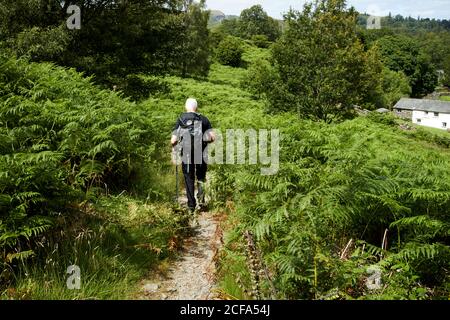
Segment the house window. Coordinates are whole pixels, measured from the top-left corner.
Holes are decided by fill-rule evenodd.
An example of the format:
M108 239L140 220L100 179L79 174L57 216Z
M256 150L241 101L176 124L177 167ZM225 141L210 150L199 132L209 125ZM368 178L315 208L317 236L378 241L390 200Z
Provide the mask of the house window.
M422 122L421 119L417 119L417 123L421 123Z
M439 113L438 112L434 112L434 117L439 117Z
M442 126L445 130L447 127L447 122L443 122L442 125Z

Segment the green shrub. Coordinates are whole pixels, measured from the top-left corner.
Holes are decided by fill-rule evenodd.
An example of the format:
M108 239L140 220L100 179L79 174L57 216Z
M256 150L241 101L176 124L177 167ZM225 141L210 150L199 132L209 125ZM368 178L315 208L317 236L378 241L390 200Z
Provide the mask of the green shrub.
M252 40L253 44L259 48L268 48L270 45L270 43L267 36L265 35L255 35L251 37L251 42Z
M148 76L146 77L138 75L132 74L126 77L123 85L123 91L126 96L130 97L133 101L138 101L149 98L152 95L165 94L169 93L170 90L166 82L160 78L153 76Z
M81 74L48 64L37 64L4 56L0 56L0 148L0 205L1 209L0 230L0 253L6 254L21 242L30 239L52 227L57 216L69 212L69 208L79 202L92 199L100 193L127 190L131 191L141 178L149 176L155 145L154 141L160 136L154 133L156 122L145 116L145 110L138 110L135 104L123 100L117 94L99 89L92 84L90 79L83 78ZM145 195L152 193L140 183L141 191Z
M264 60L259 60L251 65L247 70L245 78L242 80L241 85L244 89L248 90L254 96L258 98L264 97L264 93L269 91L274 82L276 75L274 70L268 62Z
M234 285L229 283L226 273L235 261L249 259L242 233L249 229L255 236L262 255L262 259L272 276L271 281L264 276L260 280L260 294L267 299L271 297L270 282L275 286L278 299L428 299L448 297L450 249L448 245L448 235L450 199L449 188L450 166L447 151L422 143L396 127L395 119L389 116L375 114L334 125L292 120L285 115L261 119L259 111L253 109L252 117L239 120L253 127L280 127L283 138L281 145L281 167L278 175L263 177L255 167L244 166L238 169L226 166L217 167L214 189L232 192L227 198L234 199L235 209L230 209L233 227L229 234L221 269L229 294L237 294L236 286L247 292L251 291L252 283L246 280L250 271L242 266L235 273L235 277L243 281ZM381 270L383 286L380 290L369 290L365 284L372 264ZM380 247L387 229L387 246ZM219 203L226 201L219 196Z
M431 129L418 127L415 131L413 131L410 135L419 140L421 140L431 144L434 144L444 148L450 148L450 134L444 131L437 133L431 131Z
M242 59L243 49L240 40L236 38L231 36L227 36L223 41L221 41L216 51L216 56L218 60L221 64L230 66L235 67L239 67L242 63Z
M219 45L221 41L223 41L226 36L226 34L221 30L217 28L215 28L210 31L210 33L209 38L211 47L213 48L217 48Z
M63 25L55 28L44 28L34 27L21 32L17 35L17 39L14 46L19 56L25 56L34 61L59 61L62 53L66 51L71 39L66 26Z
M397 125L397 118L393 115L391 113L387 113L371 112L368 117L373 121L378 123L383 124L390 126L394 126Z

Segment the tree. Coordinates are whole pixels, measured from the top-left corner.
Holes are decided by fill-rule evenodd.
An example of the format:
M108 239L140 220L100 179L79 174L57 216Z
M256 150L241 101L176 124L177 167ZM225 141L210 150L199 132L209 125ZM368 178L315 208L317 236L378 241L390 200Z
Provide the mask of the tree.
M286 17L288 28L275 45L272 51L272 56L274 63L274 83L265 94L271 111L297 111L301 116L328 121L345 116L355 105L364 102L366 97L365 92L380 85L381 64L376 58L376 51L365 52L363 46L358 38L355 27L357 15L353 8L347 10L345 0L319 0L314 4L306 4L301 12L291 10Z
M248 9L246 9L241 12L239 24L240 33L243 38L249 39L253 36L258 35L263 35L267 36L270 41L275 41L279 37L281 32L280 27L277 21L270 17L268 15L263 9L261 5L255 5Z
M369 95L367 100L377 108L384 108L391 109L401 98L410 96L412 90L409 84L409 80L407 76L401 71L397 72L391 70L384 66L381 75L382 79L381 86L375 88L375 90L369 92Z
M450 55L448 55L444 61L444 73L443 84L448 87L450 87Z
M32 1L28 0L2 0L0 3L0 40L4 40L12 37L25 30L33 27L44 28L50 26L55 26L60 25L64 18L63 11L58 1L36 0ZM68 3L65 9L67 10Z
M228 35L234 36L236 37L240 36L240 23L238 19L236 18L232 18L234 19L226 19L224 20L218 25L217 30L222 33Z
M239 39L231 36L227 36L219 45L216 51L216 56L218 60L221 64L235 67L239 67L241 65L242 61L243 48Z
M373 46L374 42L383 37L389 35L393 35L395 34L393 30L391 29L386 28L378 29L367 29L365 24L361 27L358 27L358 35L361 41L364 45L366 49L368 49Z
M401 98L405 97L409 97L412 92L412 88L409 84L409 80L404 73L400 71L398 72L392 71L385 67L383 69L383 82L382 82L384 101L384 108L392 108Z
M427 32L422 34L418 38L420 42L421 49L431 58L431 62L439 69L443 69L443 63L448 52L448 48L450 47L450 32Z
M209 68L209 34L206 21L208 14L204 9L204 2L195 5L191 0L129 0L125 1L91 0L58 1L38 0L1 0L0 5L0 37L16 48L16 53L31 55L37 60L51 60L61 65L73 67L90 75L95 74L98 81L110 87L119 83L130 74L143 72L157 74L165 73L195 76L205 76ZM82 26L80 30L69 30L63 27L65 33L69 33L71 37L63 37L58 28L65 24L68 17L66 11L69 4L79 5L82 11ZM46 45L44 40L50 36L51 42L49 48L42 48L42 44Z
M62 26L51 28L43 28L35 27L25 30L18 34L14 47L15 51L21 56L25 56L33 61L53 61L58 60L58 57L66 50L70 42L70 34L65 26L61 25Z
M413 96L418 97L423 96L434 91L435 87L437 86L438 78L435 66L431 62L431 58L422 51L417 41L407 36L386 36L375 42L379 46L384 64L390 69L394 71L403 71L409 78Z
M208 30L209 11L205 11L205 0L201 0L200 3L190 3L186 9L184 16L184 32L182 33L181 46L180 58L182 76L193 75L207 76L209 71L210 63L209 28Z

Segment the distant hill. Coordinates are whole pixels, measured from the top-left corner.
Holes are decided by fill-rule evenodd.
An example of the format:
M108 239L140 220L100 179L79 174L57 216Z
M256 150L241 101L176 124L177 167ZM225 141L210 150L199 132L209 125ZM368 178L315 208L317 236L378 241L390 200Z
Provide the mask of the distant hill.
M209 26L213 26L218 24L227 19L235 19L239 18L239 16L233 15L227 15L221 11L217 10L210 10L210 15Z
M413 33L419 30L426 31L439 31L450 30L450 19L445 20L422 18L417 19L410 17L404 17L400 15L394 15L390 14L389 16L381 17L382 21L382 26L386 28L399 29ZM212 27L219 24L224 20L229 19L236 19L240 16L232 15L227 15L219 10L210 10L211 14L210 15L209 26ZM367 18L370 16L366 13L360 13L357 22L359 26L367 26ZM284 20L276 19L281 24L284 28Z
M225 19L226 19L226 15L221 11L215 10L211 10L210 13L210 22L220 22Z

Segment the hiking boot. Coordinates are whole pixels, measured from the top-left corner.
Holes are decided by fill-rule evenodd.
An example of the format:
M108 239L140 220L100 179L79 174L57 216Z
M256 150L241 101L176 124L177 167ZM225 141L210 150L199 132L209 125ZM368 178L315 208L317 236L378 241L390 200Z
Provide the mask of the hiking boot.
M197 195L197 199L200 207L203 207L205 204L205 182L201 181L198 181L197 184L197 191L198 189Z
M203 204L198 204L197 208L196 211L197 209L200 213L202 212L206 212L208 211L208 207L206 203L201 203Z
M191 226L194 228L196 228L200 226L199 219L199 210L197 209L193 210L195 211L191 211Z

